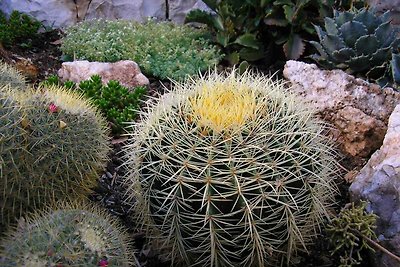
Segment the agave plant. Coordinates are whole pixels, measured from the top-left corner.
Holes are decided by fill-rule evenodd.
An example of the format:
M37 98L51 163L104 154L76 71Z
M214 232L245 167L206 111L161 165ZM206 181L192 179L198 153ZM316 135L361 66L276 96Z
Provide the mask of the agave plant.
M315 26L320 40L319 42L310 41L320 53L310 56L324 67L343 69L353 74L361 74L372 80L375 80L382 85L387 84L388 76L392 78L393 76L389 70L397 68L391 65L391 57L395 58L392 63L396 63L395 56L391 55L397 51L400 41L397 37L399 30L390 24L390 19L387 12L379 16L366 9L361 9L355 12L346 11L342 12L335 11L333 18L325 18L324 31L320 26Z

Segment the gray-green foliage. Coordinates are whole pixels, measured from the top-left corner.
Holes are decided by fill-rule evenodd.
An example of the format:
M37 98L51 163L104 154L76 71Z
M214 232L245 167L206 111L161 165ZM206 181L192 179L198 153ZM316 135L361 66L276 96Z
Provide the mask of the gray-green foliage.
M17 88L24 89L26 86L25 82L25 78L18 70L11 66L5 63L0 61L0 86L8 85L8 84L13 88Z
M376 214L366 212L367 202L362 202L356 206L352 203L350 208L342 210L336 218L332 219L331 223L327 225L327 231L333 247L333 253L337 253L340 254L340 267L349 267L361 264L362 258L360 252L365 249L374 250L368 243L365 237L374 240L376 236L375 232L377 216Z
M90 267L101 266L119 266L124 267L135 266L133 250L126 232L115 219L111 218L106 212L95 206L86 204L63 204L54 209L49 209L45 212L40 212L20 221L18 227L9 232L0 245L1 266L5 267L20 266L33 267L56 266L86 266Z
M182 79L190 75L197 75L199 71L204 71L218 63L221 57L218 50L209 42L204 31L187 26L180 26L165 22L156 23L152 21L142 24L136 22L119 20L117 21L93 20L80 23L67 29L67 34L63 41L61 49L65 54L71 57L93 61L111 62L130 59L136 61L145 73L163 79L167 78Z
M349 11L340 12L336 11L333 18L325 18L324 31L320 26L315 26L320 40L320 42L311 42L319 52L319 55L313 55L313 59L323 66L330 68L338 68L343 69L355 74L359 73L364 75L370 79L375 80L382 85L386 85L389 81L393 81L393 75L390 73L392 53L396 53L400 42L400 39L397 37L399 30L391 25L388 13L385 13L379 16L366 9L362 9L353 12Z
M26 212L43 206L50 201L68 198L77 198L86 196L96 184L98 177L98 172L103 169L107 161L107 155L110 149L107 135L108 131L104 119L92 105L79 94L56 87L43 87L36 90L19 91L9 87L0 87L0 131L0 166L1 170L0 177L0 224L7 225Z
M175 89L149 108L149 112L136 124L130 145L126 146L127 157L126 164L132 170L125 180L127 188L127 201L134 199L136 216L152 238L161 242L161 246L168 251L173 263L183 262L183 266L261 266L279 264L289 264L298 251L306 250L306 246L316 237L318 227L327 213L327 209L333 202L332 198L336 191L333 179L337 166L334 159L333 145L323 134L327 127L314 117L312 109L293 96L284 93L284 84L265 77L246 72L240 76L234 71L229 74L211 74L197 80L175 85Z

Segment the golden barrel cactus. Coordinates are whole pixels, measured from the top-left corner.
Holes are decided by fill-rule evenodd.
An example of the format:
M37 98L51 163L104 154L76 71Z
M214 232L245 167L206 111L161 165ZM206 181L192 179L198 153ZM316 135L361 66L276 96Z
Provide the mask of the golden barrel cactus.
M176 84L174 89L148 108L147 112L142 114L142 120L134 125L130 144L126 146L126 164L132 170L125 180L127 201L136 201L134 208L138 220L164 251L168 251L173 266L181 263L185 266L267 266L282 263L290 263L297 251L306 250L307 245L317 236L319 226L327 214L327 208L332 205L336 189L333 178L337 170L334 146L324 134L327 126L314 117L313 109L285 91L283 83L264 76L248 72L240 76L234 72L221 74L211 73L199 79Z

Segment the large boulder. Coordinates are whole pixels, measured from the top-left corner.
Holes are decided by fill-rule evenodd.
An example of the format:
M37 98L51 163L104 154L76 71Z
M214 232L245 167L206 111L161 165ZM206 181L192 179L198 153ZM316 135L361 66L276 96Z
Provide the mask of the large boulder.
M165 0L0 0L0 9L8 16L14 9L33 17L40 21L47 27L61 28L69 26L86 19L100 18L111 19L132 19L142 22L148 17L154 17L160 19L166 19L166 9Z
M350 187L350 194L353 201L366 200L370 203L369 210L379 216L376 231L381 244L395 254L400 255L400 105L397 105L389 120L387 133L384 139L382 147L374 153L368 162L359 173ZM387 255L377 251L373 256L376 267L385 267L400 266L400 263Z
M8 16L14 9L33 17L42 22L45 26L59 28L68 26L77 22L84 14L90 0L78 0L74 1L68 0L0 0L0 9Z
M392 89L388 88L382 89L378 85L369 83L361 79L356 78L340 70L321 70L314 64L308 64L303 62L293 61L288 61L285 66L283 73L284 77L290 81L292 85L291 90L301 95L308 101L313 102L320 116L320 117L332 124L336 130L332 131L335 136L341 145L341 149L346 156L365 158L381 146L385 134L387 129L387 122L389 117L396 105L400 103L400 94Z
M194 9L198 9L205 10L211 12L211 11L208 7L203 1L199 0L170 0L168 1L169 5L169 19L177 23L183 23L187 14L188 13L192 10Z
M160 19L166 19L166 9L165 0L91 0L85 18L86 19L102 18L107 19L130 19L142 22L146 20L146 18L150 17Z
M133 61L128 60L124 60L113 63L92 62L86 61L80 61L66 62L62 63L62 68L58 71L58 75L61 79L63 81L69 80L78 83L84 80L88 80L91 76L96 75L100 75L104 84L108 83L108 81L113 80L119 81L121 85L130 88L143 85L148 85L150 80L142 74L138 65Z

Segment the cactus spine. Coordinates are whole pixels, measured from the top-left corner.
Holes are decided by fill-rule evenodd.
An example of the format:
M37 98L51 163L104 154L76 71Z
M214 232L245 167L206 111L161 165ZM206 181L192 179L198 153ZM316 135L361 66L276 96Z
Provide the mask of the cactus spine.
M140 222L150 235L160 242L162 248L167 249L174 265L180 262L185 266L266 266L278 264L289 264L296 252L302 250L315 238L320 224L327 213L327 209L333 202L332 198L337 190L332 180L337 167L333 145L323 134L327 126L314 118L312 109L293 96L285 93L283 83L249 72L239 76L234 72L226 74L212 73L197 80L179 84L144 113L142 121L134 125L131 144L126 147L127 164L132 170L125 180L127 188L126 201L136 200L135 210Z
M13 221L27 211L41 207L50 201L68 198L80 198L86 196L96 184L98 173L106 164L109 145L105 120L99 114L95 108L79 94L55 87L43 88L33 91L11 93L3 90L5 99L15 98L16 112L19 111L18 116L13 116L10 108L3 104L1 108L4 114L1 119L9 122L9 126L2 130L1 149L0 154L2 161L0 183L1 222L6 225Z
M115 219L111 218L106 212L93 205L77 203L59 205L54 209L47 209L47 211L37 213L20 222L18 228L9 232L1 245L2 266L6 267L17 266L94 266L135 266L132 244L129 240L126 232Z
M25 89L26 87L25 77L16 69L13 67L5 63L0 61L0 86L10 85L12 88L21 89Z

